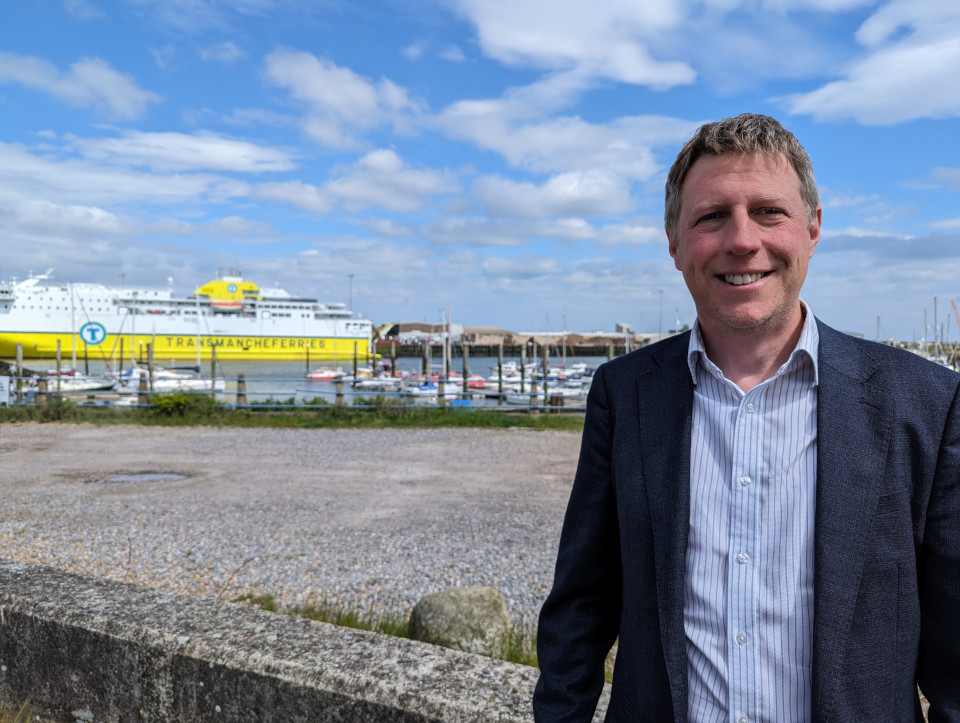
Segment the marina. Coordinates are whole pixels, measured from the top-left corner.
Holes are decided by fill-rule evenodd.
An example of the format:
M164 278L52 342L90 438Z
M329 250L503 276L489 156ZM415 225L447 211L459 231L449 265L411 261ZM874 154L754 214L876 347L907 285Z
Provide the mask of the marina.
M318 407L337 405L360 407L386 403L402 406L432 404L472 407L583 408L592 378L592 371L606 358L590 357L566 364L549 364L545 378L542 365L521 365L518 359L505 359L501 366L497 357L471 357L468 368L446 373L444 364L431 365L424 375L422 360L407 358L381 361L374 366L357 368L356 377L351 367L328 367L326 372L313 379L316 369L299 362L218 360L196 367L154 368L152 376L146 366L127 366L120 373L108 362L90 362L83 371L57 375L55 367L34 362L18 377L15 360L0 360L0 377L9 379L9 404L17 402L17 385L20 381L20 402L31 404L44 402L39 395L60 395L78 404L107 405L149 405L151 396L171 393L212 394L219 405L238 407Z

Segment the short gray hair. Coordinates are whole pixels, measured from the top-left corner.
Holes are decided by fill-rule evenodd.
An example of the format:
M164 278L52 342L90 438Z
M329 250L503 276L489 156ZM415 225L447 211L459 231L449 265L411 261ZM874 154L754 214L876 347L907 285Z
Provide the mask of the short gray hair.
M681 149L668 174L665 189L665 202L664 223L668 234L675 238L680 214L682 186L687 175L697 159L704 155L718 156L729 153L740 155L762 155L776 158L783 156L790 162L798 177L800 195L807 208L808 221L813 221L820 203L811 161L806 151L792 133L784 128L778 120L765 115L745 113L737 116L702 125Z

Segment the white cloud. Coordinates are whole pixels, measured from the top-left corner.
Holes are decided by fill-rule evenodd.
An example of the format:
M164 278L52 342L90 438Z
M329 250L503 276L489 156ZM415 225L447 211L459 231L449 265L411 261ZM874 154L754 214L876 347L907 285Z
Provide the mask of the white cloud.
M836 229L824 229L821 234L826 238L850 236L848 237L865 238L873 237L884 238L909 238L897 233L885 232L857 226L847 226L847 227Z
M875 194L865 195L857 195L848 193L834 194L829 194L823 193L824 189L820 188L823 199L823 209L852 208L859 207L869 203L875 203L879 201L879 195Z
M428 42L421 40L419 40L414 43L404 48L401 52L402 55L409 60L417 60L422 57L422 56L428 47Z
M234 215L216 219L205 224L204 229L212 234L229 236L236 239L255 237L259 240L274 235L274 231L269 224L260 222L253 222L240 216Z
M623 224L611 224L601 227L597 235L598 243L609 245L643 245L653 243L662 243L666 249L666 237L663 228L659 226L653 226L636 223L625 223Z
M322 214L339 204L353 212L375 206L401 212L412 211L422 207L426 200L436 196L456 191L459 187L451 173L408 168L394 151L382 149L366 154L350 169L319 187L298 181L262 184L255 194L260 198L288 203L311 212Z
M435 244L446 246L491 247L519 247L528 244L532 239L542 238L570 243L588 240L596 235L596 230L584 220L575 218L549 219L538 220L509 218L491 219L484 217L445 217L425 224L420 230L423 237Z
M516 258L489 257L485 259L482 265L482 270L485 275L497 278L520 279L528 279L556 275L563 271L563 266L554 258L527 254Z
M525 245L530 239L529 225L525 228L511 219L492 220L479 217L448 217L429 222L421 228L421 233L427 240L440 245L462 245L476 247L508 247Z
M681 3L673 1L638 3L633 0L618 0L589 4L573 0L527 0L505 3L500 0L457 0L455 4L463 15L476 26L479 45L485 54L507 65L561 71L577 69L596 77L661 89L692 83L696 77L693 68L681 61L656 59L651 56L646 41L675 27L684 20Z
M10 203L41 198L57 205L102 207L120 203L139 202L153 204L189 203L197 204L248 195L249 188L246 184L219 176L202 173L159 174L134 171L73 158L58 160L51 154L35 155L18 145L0 143L0 203Z
M84 237L104 235L115 236L130 230L129 225L124 223L114 214L96 206L66 205L57 204L44 200L35 199L18 202L5 214L4 223L6 227L16 227L22 230L52 232L62 236Z
M119 119L134 119L143 115L149 104L159 102L162 98L154 93L140 89L132 78L115 70L106 62L97 58L84 58L72 64L67 72L62 72L46 59L0 51L0 83L16 83L32 89L48 93L62 101L77 107L93 108Z
M100 19L106 16L104 12L98 7L88 0L64 0L64 6L67 12L72 16L78 19L85 21Z
M674 145L685 140L700 123L681 119L656 116L624 117L602 124L588 122L576 117L560 117L548 120L532 122L516 118L525 106L514 101L461 101L444 110L433 122L441 130L452 137L471 141L480 147L501 154L511 165L537 172L561 172L603 167L632 180L647 180L662 169L652 149L662 145Z
M440 58L455 62L465 62L466 57L462 49L456 45L450 44L441 49L438 54Z
M935 229L956 230L960 230L960 217L957 218L945 219L929 223L928 226Z
M949 36L955 30L960 17L960 8L954 3L937 0L893 0L883 5L860 26L855 35L858 42L868 47L879 47L902 32L920 36Z
M252 173L288 171L296 166L288 151L256 145L250 142L207 135L191 135L173 132L149 133L130 131L120 137L91 139L72 139L74 145L87 158L112 164L142 166L158 171L207 170Z
M232 42L223 42L216 45L205 47L200 50L200 57L204 60L229 65L234 63L244 56L243 52Z
M399 123L401 115L418 110L418 104L408 97L407 91L386 78L374 82L332 62L305 52L277 50L266 58L266 75L269 82L288 89L293 98L308 105L309 113L303 124L306 132L321 144L341 148L359 147L362 132L388 122Z
M940 167L932 169L931 176L935 183L947 185L954 189L960 189L960 169L956 168Z
M317 214L323 214L331 210L334 205L334 199L322 188L296 180L283 182L261 184L254 190L254 197L264 200L290 204L298 208Z
M613 174L603 170L560 173L550 178L541 186L495 176L482 177L475 182L472 194L490 215L497 216L512 216L537 218L549 216L602 216L626 211L632 206L627 184Z
M175 47L169 44L159 48L152 47L148 49L150 54L154 59L155 64L162 69L166 68L176 55L177 51Z
M882 7L862 24L856 35L857 40L866 47L866 53L845 67L841 78L808 93L790 95L779 99L793 113L810 115L817 120L825 121L851 118L864 125L891 125L921 118L940 118L960 116L960 25L960 5L933 0L895 0Z
M364 227L373 233L379 236L394 237L410 237L415 234L415 230L408 225L400 223L391 219L379 218L377 219L369 219L364 222Z

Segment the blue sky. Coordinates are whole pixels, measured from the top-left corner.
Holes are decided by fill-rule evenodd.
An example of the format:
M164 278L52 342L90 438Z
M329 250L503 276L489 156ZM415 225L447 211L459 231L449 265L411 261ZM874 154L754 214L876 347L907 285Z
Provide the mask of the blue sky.
M822 197L824 232L802 294L819 317L845 331L896 339L934 338L934 299L941 337L960 339L949 301L960 296L960 3L937 0L599 0L366 0L362 2L278 0L16 0L0 8L0 273L6 278L54 268L57 280L165 286L170 278L186 294L224 268L240 268L249 280L330 301L343 301L376 322L439 319L448 305L454 321L522 330L612 330L616 321L653 332L693 319L693 304L668 255L662 225L663 178L680 145L700 123L749 110L778 116L810 151Z

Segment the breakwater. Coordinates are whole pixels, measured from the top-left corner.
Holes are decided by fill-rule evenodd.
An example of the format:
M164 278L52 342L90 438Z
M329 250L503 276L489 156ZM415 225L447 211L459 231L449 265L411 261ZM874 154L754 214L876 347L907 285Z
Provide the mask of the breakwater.
M0 561L0 711L17 711L26 700L31 717L49 721L141 721L153 723L172 721L421 721L532 720L530 701L537 674L535 669L407 640L264 612L260 610L65 572L55 568Z

